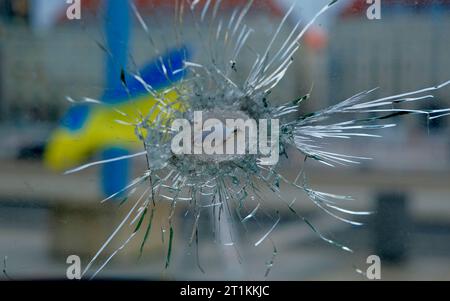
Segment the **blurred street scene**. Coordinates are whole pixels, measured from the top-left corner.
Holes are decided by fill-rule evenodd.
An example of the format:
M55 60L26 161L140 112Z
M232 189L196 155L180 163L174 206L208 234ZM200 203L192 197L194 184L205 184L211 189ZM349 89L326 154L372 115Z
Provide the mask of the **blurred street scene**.
M88 262L121 221L128 208L113 202L100 204L105 195L105 171L98 167L70 175L49 168L43 163L46 144L73 105L66 99L101 98L109 86L107 35L105 29L111 21L105 20L105 2L98 0L82 0L81 20L66 20L67 1L0 0L0 259L6 271L0 279L66 279L66 257L73 254L81 256L83 265ZM280 211L281 222L271 235L277 250L268 280L367 280L357 270L367 270L367 256L378 255L382 260L382 280L450 280L450 118L428 120L423 117L407 116L395 119L399 126L381 133L383 138L339 141L331 146L333 151L374 158L358 166L329 168L307 161L308 180L312 187L325 192L354 196L352 208L374 211L374 215L360 218L365 226L355 227L336 220L316 207L308 199L285 187L285 194L298 198L297 207L322 232L353 249L353 255L325 243L275 198L267 210ZM450 80L450 1L381 1L381 20L369 20L366 13L370 5L362 0L346 0L328 15L323 16L306 36L290 70L281 84L272 94L273 101L286 102L311 92L311 99L301 108L307 113L329 106L363 91L378 88L373 94L373 99L436 85ZM170 208L162 203L143 254L138 256L142 235L118 254L102 272L101 277L114 279L187 280L263 280L274 251L271 244L253 246L265 232L255 227L238 234L237 255L232 257L214 242L214 236L207 215L199 221L205 230L200 235L198 263L196 247L188 245L192 221L181 205L176 213L173 259L169 269L164 269L168 244L164 240ZM258 1L245 22L256 30L251 44L256 48L265 46L293 1ZM174 37L171 1L136 0L136 7L149 23L158 46L171 48ZM132 19L127 56L133 65L142 66L155 56L146 34L137 20ZM294 25L300 19L310 20L327 1L303 0L289 21ZM280 166L294 179L304 158L291 150ZM427 108L450 107L450 87L437 91L435 99L422 104ZM146 160L134 159L130 161L128 180L146 170ZM220 13L229 16L235 7L244 5L246 1L226 1ZM86 162L104 158L104 153L86 153ZM195 33L195 24L186 24L186 37ZM273 222L261 220L263 228L270 228ZM112 252L120 246L120 240L107 251ZM187 45L194 51L199 45Z

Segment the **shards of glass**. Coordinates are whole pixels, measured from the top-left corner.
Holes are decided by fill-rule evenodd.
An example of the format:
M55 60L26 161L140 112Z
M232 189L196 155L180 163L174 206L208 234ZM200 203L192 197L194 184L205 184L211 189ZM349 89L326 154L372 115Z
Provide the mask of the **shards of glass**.
M214 1L208 0L201 7L198 0L189 1L179 0L176 5L174 15L174 28L177 37L184 37L183 21L189 16L193 20L202 60L192 61L186 57L182 71L187 74L181 81L165 91L156 91L135 72L135 77L157 101L157 105L139 120L124 120L119 122L135 128L136 134L142 142L143 150L133 155L84 165L67 173L76 172L92 166L108 162L143 156L147 158L147 170L124 189L107 198L104 202L123 194L134 194L140 186L145 188L125 217L86 267L83 276L88 272L117 234L126 224L135 225L134 230L126 241L104 261L91 277L95 277L119 251L125 247L140 231L145 232L141 250L149 237L158 202L170 202L171 211L168 217L169 231L161 229L163 240L166 234L167 249L165 267L170 265L173 248L173 239L176 232L172 221L178 204L183 203L189 207L188 213L192 218L192 229L189 244L199 244L198 231L216 231L215 226L211 229L199 229L199 218L206 212L219 223L221 219L232 220L242 224L257 222L258 215L268 216L262 208L268 202L276 202L285 207L324 241L351 253L350 248L328 238L294 208L296 199L285 199L280 190L281 182L302 192L320 209L343 222L353 225L362 225L351 218L371 213L349 210L340 204L353 198L317 191L308 186L305 169L301 169L293 182L277 171L277 166L261 166L257 155L232 156L224 160L207 160L202 156L174 155L171 150L171 139L176 134L171 127L172 120L181 118L193 121L194 110L218 116L226 112L232 117L247 116L255 120L264 119L280 119L280 152L293 147L307 159L312 159L329 166L358 164L369 158L327 151L327 143L334 139L350 139L354 137L380 138L380 131L396 127L388 121L394 117L411 114L425 115L430 120L449 115L450 109L434 110L405 109L405 105L410 105L433 98L433 92L449 85L450 81L436 86L377 99L371 97L374 90L362 92L331 107L300 117L302 103L309 99L309 94L281 105L272 105L268 99L271 92L283 78L293 61L293 55L298 51L303 36L317 18L326 12L336 1L329 2L306 26L299 23L292 27L287 38L280 43L278 39L282 30L289 26L287 21L293 9L289 10L269 40L265 49L254 49L254 61L248 73L238 81L234 75L240 70L239 59L243 49L252 49L247 43L255 31L244 23L254 1L249 1L244 7L236 8L230 16L221 16L221 0ZM158 49L151 31L136 7L131 4L136 17L156 54L161 55L163 49ZM273 223L259 239L253 242L256 247L267 241L273 244L270 238L281 219L278 212L271 215ZM267 275L274 265L277 250L274 244L272 257L267 263ZM164 95L175 91L178 98L170 102ZM170 68L163 63L161 72L167 73ZM272 193L270 199L261 192L266 189ZM247 204L250 198L256 202L257 206ZM235 242L218 242L229 245ZM146 226L141 228L147 218Z

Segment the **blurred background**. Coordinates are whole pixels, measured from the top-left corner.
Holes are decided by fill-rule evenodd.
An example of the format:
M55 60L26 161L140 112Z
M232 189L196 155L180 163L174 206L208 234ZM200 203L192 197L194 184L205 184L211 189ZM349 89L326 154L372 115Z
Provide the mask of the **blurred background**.
M68 176L49 168L43 162L46 146L52 134L68 117L74 106L65 97L102 99L108 86L108 53L112 44L108 40L108 29L121 27L119 21L106 18L118 13L104 0L81 0L81 20L67 20L66 11L70 5L63 0L0 0L0 259L5 270L0 279L65 279L68 255L79 255L85 265L120 222L128 207L115 203L99 204L105 193L105 181L113 181L99 167ZM353 196L356 208L376 211L375 215L364 218L364 227L353 227L335 220L315 207L305 198L298 201L299 210L322 232L355 250L351 255L325 243L273 199L273 210L279 210L283 220L271 235L278 251L268 280L367 280L355 270L367 270L366 258L373 254L381 257L383 280L450 280L450 119L444 118L432 122L420 117L402 117L397 120L399 127L386 131L381 139L342 141L332 146L335 151L375 158L357 167L329 169L313 163L307 165L310 184L317 190ZM273 100L289 100L312 91L312 98L303 108L306 113L337 103L361 91L379 87L373 94L375 98L436 85L450 79L450 0L381 1L381 19L369 20L366 13L370 6L363 0L343 0L307 33L293 67L273 96ZM199 247L200 262L205 274L197 267L195 248L188 246L191 220L187 222L182 209L177 213L173 259L169 269L164 268L168 244L162 238L167 228L168 207L162 203L143 254L139 256L140 238L118 254L100 275L105 278L124 279L217 280L262 280L274 249L270 244L254 247L254 243L264 234L256 230L240 233L237 239L241 262L215 244L213 235L204 230ZM257 30L253 41L255 49L263 47L292 2L299 2L289 21L292 27L299 20L309 20L327 1L305 0L257 1L246 22ZM172 29L173 1L137 0L136 5L157 38L169 46ZM155 57L144 32L135 18L131 18L126 54L138 66ZM450 88L437 91L435 101L422 104L428 108L450 107ZM125 174L138 175L145 170L145 162L137 159L129 162ZM298 166L294 170L292 162L302 162L303 158L293 154L280 167L294 177ZM243 6L247 1L225 1L221 14L228 17L235 7ZM104 157L100 150L86 154L85 162ZM123 233L108 252L120 246L127 233ZM124 166L114 166L108 171L118 175ZM199 221L206 228L211 226L207 219ZM193 31L192 24L186 23L185 32ZM295 196L296 192L286 189L285 193ZM112 32L123 38L123 32ZM194 50L200 45L187 45Z

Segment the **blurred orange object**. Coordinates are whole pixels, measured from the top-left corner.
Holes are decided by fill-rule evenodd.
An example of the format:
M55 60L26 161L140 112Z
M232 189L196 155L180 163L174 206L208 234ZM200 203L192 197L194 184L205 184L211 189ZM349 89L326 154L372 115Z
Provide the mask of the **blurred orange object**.
M305 33L304 40L305 44L310 48L315 51L319 51L325 48L328 44L328 36L325 30L319 27L313 27Z

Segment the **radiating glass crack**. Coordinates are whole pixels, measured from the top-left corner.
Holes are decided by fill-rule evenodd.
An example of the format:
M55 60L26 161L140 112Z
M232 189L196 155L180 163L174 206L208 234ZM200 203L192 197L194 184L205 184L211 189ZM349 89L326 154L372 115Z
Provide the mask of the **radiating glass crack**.
M248 154L207 158L206 154L192 155L175 155L171 149L171 141L176 133L171 125L175 119L184 119L194 124L195 111L207 112L211 116L222 119L225 111L229 118L247 116L255 120L280 120L280 141L278 147L281 153L293 148L307 159L312 159L331 167L356 164L372 158L351 154L334 152L329 147L335 139L348 140L356 137L382 140L382 132L396 126L390 119L404 115L424 115L430 120L450 115L450 109L428 110L414 108L415 103L432 101L434 92L450 85L449 81L436 86L377 99L372 98L374 90L361 92L335 105L301 117L301 105L309 99L309 94L277 106L269 101L270 92L283 79L293 60L292 56L299 48L301 39L310 26L337 1L332 1L318 12L316 16L302 27L300 22L290 29L287 37L280 42L282 30L289 26L286 22L293 8L288 11L264 49L253 49L248 44L255 30L245 24L245 18L251 9L253 1L233 11L229 17L221 14L222 1L201 1L177 0L174 15L175 32L180 41L185 34L184 22L192 21L200 52L197 59L184 53L183 68L174 70L169 62L165 61L153 34L136 7L132 4L132 10L160 62L160 71L170 81L177 74L183 73L182 78L164 90L155 89L135 71L125 70L129 75L137 80L156 101L151 111L142 113L140 120L130 120L126 113L119 122L123 125L133 127L143 146L143 150L133 155L112 159L108 162L140 156L146 157L147 171L122 190L104 200L108 201L124 194L128 195L143 187L144 191L120 224L87 266L83 275L90 271L99 256L127 223L135 226L129 238L94 272L93 277L99 273L117 252L124 248L141 230L144 236L140 249L141 253L150 235L153 219L159 214L156 203L169 203L168 230L161 227L161 238L167 246L165 268L169 267L173 255L175 228L173 221L179 203L188 208L184 218L193 218L188 246L195 245L198 268L202 271L198 253L199 231L211 231L217 236L224 221L230 225L226 230L231 241L217 237L217 243L237 246L235 227L258 221L261 216L273 220L269 229L259 224L264 234L253 245L258 246L271 240L282 217L278 212L270 214L261 209L267 204L276 202L285 207L324 241L351 253L350 248L328 238L294 207L296 201L282 195L284 184L302 193L324 212L343 222L358 226L364 224L352 218L367 216L372 212L350 210L352 197L316 191L308 185L304 166L294 181L290 180L274 166L261 166L260 156ZM250 49L254 60L248 71L241 66L241 55ZM204 214L213 218L212 229L200 229L200 218ZM273 267L278 250L273 244L273 256L267 263L266 277ZM76 172L108 161L99 161L76 168L66 173ZM80 102L99 103L95 100L87 98Z

